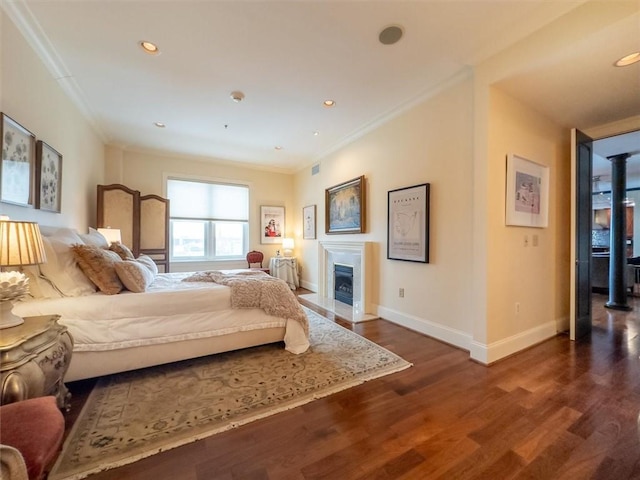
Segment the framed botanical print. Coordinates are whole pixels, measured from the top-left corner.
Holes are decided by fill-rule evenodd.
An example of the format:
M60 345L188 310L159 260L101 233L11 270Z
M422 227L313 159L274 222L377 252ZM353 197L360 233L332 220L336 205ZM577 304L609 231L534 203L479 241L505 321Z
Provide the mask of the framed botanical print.
M61 207L62 155L43 141L38 141L36 147L36 208L43 210L60 213Z
M316 205L311 205L303 208L303 239L316 239Z
M29 206L33 205L36 136L6 114L0 113L0 137L2 141L2 161L0 167L0 201L23 206Z

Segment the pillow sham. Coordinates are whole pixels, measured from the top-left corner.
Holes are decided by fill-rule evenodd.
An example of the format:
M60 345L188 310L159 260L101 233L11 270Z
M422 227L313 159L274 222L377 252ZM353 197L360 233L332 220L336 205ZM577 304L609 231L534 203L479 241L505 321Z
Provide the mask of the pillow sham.
M97 286L100 291L106 294L111 295L119 293L122 289L123 285L118 276L115 269L115 264L122 261L116 253L108 250L93 246L76 244L72 246L72 250L78 264L87 277Z
M31 266L23 266L20 270L25 274L29 281L29 295L35 299L39 299L62 298L63 296L61 292L54 286L52 282L42 275L38 265L33 265Z
M125 245L120 242L112 242L108 249L119 255L122 260L135 260L135 257L129 248Z
M135 260L125 260L115 263L115 270L120 280L126 289L136 293L144 292L150 284L154 281L155 277L147 267L141 263Z
M150 271L153 275L154 279L158 274L158 268L156 264L151 257L150 257L146 255L142 254L135 260L140 263L150 270Z
M56 230L53 236L47 237L42 237L47 262L39 265L39 272L48 280L65 296L71 297L87 295L95 293L96 289L94 285L77 265L75 258L71 249L71 245L76 244L83 244L83 242L76 232L70 229L63 228Z
M89 234L79 234L79 236L83 241L83 243L87 245L91 245L103 248L109 248L109 243L105 237L100 232L93 228L89 227Z

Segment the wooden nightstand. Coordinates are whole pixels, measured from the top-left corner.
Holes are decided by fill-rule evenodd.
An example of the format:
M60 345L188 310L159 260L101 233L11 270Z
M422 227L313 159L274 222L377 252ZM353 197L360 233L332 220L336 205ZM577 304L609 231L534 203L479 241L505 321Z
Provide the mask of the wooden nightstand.
M46 316L25 317L22 325L0 330L0 405L26 399L48 395L55 395L60 408L68 409L70 397L68 390L64 384L64 378L72 356L73 340L65 326L58 324L59 315L44 315Z

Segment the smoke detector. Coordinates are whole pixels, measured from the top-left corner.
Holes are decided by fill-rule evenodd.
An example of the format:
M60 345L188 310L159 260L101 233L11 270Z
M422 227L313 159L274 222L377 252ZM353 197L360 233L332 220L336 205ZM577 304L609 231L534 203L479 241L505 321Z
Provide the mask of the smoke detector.
M238 91L235 91L231 92L230 96L233 101L237 103L241 102L244 98L245 96L242 92Z

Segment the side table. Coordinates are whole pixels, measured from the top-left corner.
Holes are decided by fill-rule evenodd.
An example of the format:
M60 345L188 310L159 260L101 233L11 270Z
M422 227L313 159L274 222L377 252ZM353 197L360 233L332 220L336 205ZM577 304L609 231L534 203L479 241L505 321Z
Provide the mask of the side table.
M299 287L299 277L297 261L295 257L272 257L269 264L270 274L285 281L293 291Z
M24 317L25 322L21 325L0 330L0 405L31 398L52 395L56 397L59 408L68 409L70 402L70 394L64 383L64 378L71 360L73 340L66 327L58 323L59 315Z

